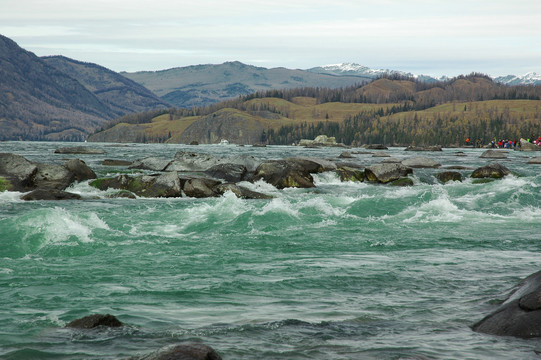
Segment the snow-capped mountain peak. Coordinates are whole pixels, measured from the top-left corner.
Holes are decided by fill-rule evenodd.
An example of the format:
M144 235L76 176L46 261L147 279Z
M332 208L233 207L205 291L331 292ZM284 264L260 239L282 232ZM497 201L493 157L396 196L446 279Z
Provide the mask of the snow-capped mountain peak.
M513 75L501 76L494 79L494 81L507 85L536 85L541 84L541 74L534 72L530 72L523 75L516 76L518 75Z

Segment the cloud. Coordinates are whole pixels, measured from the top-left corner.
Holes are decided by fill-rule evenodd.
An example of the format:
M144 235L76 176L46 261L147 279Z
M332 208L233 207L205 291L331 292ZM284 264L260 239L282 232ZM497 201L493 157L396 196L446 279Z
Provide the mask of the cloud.
M119 70L159 69L169 67L230 60L255 61L264 66L284 66L302 68L328 63L351 61L374 67L390 67L408 71L420 64L441 65L440 74L461 71L468 65L487 63L487 73L497 68L497 59L511 67L510 61L515 61L513 72L539 70L541 28L538 24L541 17L541 2L521 0L466 1L420 0L404 1L392 0L336 1L309 0L277 0L271 2L240 0L221 1L215 0L186 1L156 0L86 0L29 0L21 1L5 0L6 4L0 13L0 33L12 38L22 46L40 55L61 54L85 61L95 62ZM443 68L450 66L449 59L454 59L455 69Z

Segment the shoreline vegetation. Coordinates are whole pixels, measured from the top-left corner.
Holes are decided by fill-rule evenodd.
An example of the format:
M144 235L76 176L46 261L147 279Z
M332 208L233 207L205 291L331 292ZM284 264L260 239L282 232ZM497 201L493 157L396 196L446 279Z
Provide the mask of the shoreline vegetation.
M445 82L427 84L414 79L400 76L385 76L363 85L337 89L317 88L302 88L259 92L209 106L189 109L164 109L129 115L113 120L88 137L88 141L103 142L169 143L188 143L212 144L224 139L236 144L290 145L325 134L348 146L360 146L364 144L383 144L389 146L422 146L439 144L448 147L468 146L467 139L472 139L470 144L489 145L493 139L517 140L522 137L536 139L541 125L541 86L507 86L495 83L486 75L473 73L467 76L460 76Z

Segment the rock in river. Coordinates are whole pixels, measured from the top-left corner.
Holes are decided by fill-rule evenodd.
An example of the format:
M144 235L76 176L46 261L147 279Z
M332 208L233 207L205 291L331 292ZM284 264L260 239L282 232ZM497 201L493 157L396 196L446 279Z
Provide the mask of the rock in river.
M541 337L541 270L529 276L520 283L515 290L504 303L487 316L472 327L474 331L493 335L512 336L522 338L536 338Z
M491 164L481 167L475 170L474 171L471 176L473 178L494 178L498 179L510 174L510 170L504 166L497 163L491 163Z
M365 169L365 176L367 180L374 182L387 183L401 178L413 173L412 169L402 164L394 163L382 163L370 166Z
M94 314L85 317L74 320L67 324L66 327L71 328L90 329L102 326L107 327L120 327L124 324L118 320L115 316L108 314Z

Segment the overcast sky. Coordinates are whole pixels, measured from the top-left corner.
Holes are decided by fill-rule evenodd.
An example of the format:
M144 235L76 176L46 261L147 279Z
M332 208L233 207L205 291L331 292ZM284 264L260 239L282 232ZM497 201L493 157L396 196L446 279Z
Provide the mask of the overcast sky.
M249 64L267 67L307 68L328 64L352 62L378 69L383 68L437 76L466 74L475 71L495 76L511 74L521 75L533 71L541 73L541 1L537 0L296 0L257 1L249 0L0 0L0 33L14 40L22 47L39 55L62 55L82 61L96 63L117 71L159 70L175 67L237 60Z

